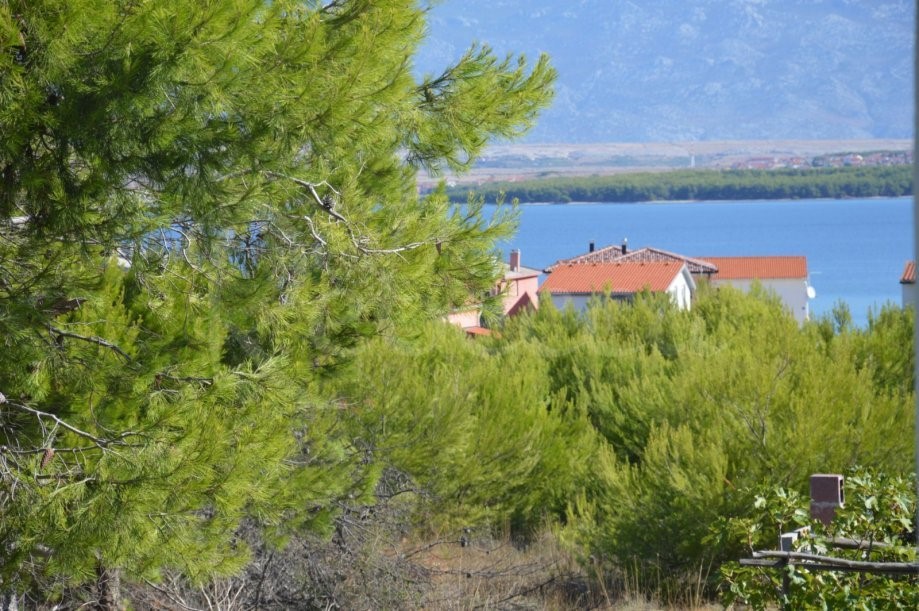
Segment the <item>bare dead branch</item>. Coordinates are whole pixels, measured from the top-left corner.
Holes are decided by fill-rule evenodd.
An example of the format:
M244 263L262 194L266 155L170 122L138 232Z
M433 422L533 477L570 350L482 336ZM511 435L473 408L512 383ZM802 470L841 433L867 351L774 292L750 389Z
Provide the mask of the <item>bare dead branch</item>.
M829 570L841 570L864 571L898 574L919 574L919 563L895 562L874 562L858 561L801 552L759 551L753 553L754 559L765 558L785 559L787 562L796 561L795 565L804 568L808 568L810 563L814 563L814 568L825 568L829 566Z
M171 602L188 611L203 611L205 610L187 605L183 599L177 596L169 590L159 586L148 579L144 579L144 582L150 587L167 597Z

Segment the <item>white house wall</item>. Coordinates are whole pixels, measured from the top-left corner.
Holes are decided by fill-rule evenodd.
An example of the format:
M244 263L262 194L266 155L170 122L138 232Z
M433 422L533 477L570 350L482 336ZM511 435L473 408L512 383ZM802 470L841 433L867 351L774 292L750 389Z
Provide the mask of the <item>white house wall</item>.
M902 291L902 304L904 308L911 307L915 307L917 300L917 285L914 283L901 283Z
M807 292L808 283L802 279L767 279L758 281L763 288L776 294L799 323L809 320L809 302ZM748 279L726 280L715 277L711 281L711 285L715 287L722 286L731 286L748 293L754 281Z
M689 310L691 307L692 294L693 290L687 281L689 275L685 273L679 273L668 288L666 292L670 295L672 300L680 310Z
M691 308L692 290L687 280L688 274L679 274L670 285L666 291L670 296L673 302L681 309L687 310ZM594 297L591 295L582 295L560 294L556 293L551 295L552 302L555 307L560 310L564 309L570 304L576 311L581 312L585 311L589 302Z
M551 296L552 302L556 309L563 310L570 304L576 311L581 312L585 311L592 296L588 295L553 294L552 294Z

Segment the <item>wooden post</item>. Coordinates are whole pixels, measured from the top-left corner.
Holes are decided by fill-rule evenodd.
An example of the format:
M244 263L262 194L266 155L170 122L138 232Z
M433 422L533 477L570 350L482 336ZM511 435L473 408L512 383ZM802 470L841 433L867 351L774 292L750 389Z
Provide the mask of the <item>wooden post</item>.
M789 571L793 568L791 561L786 558L781 566L782 578L782 609L786 611L791 611L791 604L789 599L790 595L790 587L791 587Z

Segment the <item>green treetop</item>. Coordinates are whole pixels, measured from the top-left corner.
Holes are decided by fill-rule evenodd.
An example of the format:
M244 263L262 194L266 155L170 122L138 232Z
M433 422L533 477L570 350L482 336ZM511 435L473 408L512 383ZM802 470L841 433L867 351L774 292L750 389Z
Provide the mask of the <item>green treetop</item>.
M419 200L414 179L418 169L466 168L490 138L520 135L549 100L554 74L544 57L529 67L516 58L497 59L487 47L475 46L443 74L416 79L411 59L424 33L424 6L409 0L272 1L0 0L0 297L0 393L0 583L5 590L44 589L96 580L100 604L117 604L117 573L152 579L168 568L196 579L237 570L247 555L233 533L247 516L268 527L305 521L319 528L336 500L363 484L360 465L335 433L336 409L321 402L314 383L363 337L436 315L491 285L498 271L492 244L507 226L482 220L477 207L452 213L442 192Z

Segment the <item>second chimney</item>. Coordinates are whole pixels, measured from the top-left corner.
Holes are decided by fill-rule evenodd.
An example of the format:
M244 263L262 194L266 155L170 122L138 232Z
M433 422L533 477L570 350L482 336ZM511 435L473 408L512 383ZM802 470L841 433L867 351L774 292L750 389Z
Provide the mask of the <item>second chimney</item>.
M595 250L595 243L594 241L590 241L589 244L589 253L593 253Z
M519 271L520 265L520 249L515 249L510 251L509 259L509 263L510 271Z

